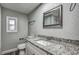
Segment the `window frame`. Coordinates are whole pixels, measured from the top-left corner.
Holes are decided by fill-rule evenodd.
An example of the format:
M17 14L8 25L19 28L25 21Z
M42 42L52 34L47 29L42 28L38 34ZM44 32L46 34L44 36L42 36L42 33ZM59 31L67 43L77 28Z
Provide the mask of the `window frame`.
M7 16L6 17L6 32L17 32L17 17ZM14 30L13 31L8 29L9 27L9 20L13 19L12 20L14 19L15 21L15 25L14 25L16 29ZM9 19L10 18L12 19Z

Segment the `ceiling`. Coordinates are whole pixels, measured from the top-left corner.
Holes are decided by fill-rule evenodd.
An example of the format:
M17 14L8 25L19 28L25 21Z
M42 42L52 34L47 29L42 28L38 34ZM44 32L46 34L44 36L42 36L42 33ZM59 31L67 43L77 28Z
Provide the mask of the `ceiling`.
M34 10L39 4L40 6L40 3L1 3L1 6L9 9L23 13L28 14Z

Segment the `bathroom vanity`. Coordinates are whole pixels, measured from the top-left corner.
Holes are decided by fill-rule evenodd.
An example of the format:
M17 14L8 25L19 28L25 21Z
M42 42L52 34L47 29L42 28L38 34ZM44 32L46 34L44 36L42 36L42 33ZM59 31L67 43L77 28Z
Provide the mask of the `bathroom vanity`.
M79 46L77 45L72 44L63 42L56 41L54 40L50 40L38 37L34 38L30 38L32 39L26 38L26 54L29 55L78 55L79 53Z
M43 46L38 43L37 43L39 41L40 42L38 39L38 38L28 39L26 38L26 53L27 55L52 55L53 54L43 49ZM39 39L40 39L40 38Z

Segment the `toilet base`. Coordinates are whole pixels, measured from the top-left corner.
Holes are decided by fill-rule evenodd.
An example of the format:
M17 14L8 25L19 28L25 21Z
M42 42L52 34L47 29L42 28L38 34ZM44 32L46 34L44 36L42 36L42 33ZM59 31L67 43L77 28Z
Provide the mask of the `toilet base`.
M26 52L25 49L21 49L20 51L19 49L19 55L25 55Z

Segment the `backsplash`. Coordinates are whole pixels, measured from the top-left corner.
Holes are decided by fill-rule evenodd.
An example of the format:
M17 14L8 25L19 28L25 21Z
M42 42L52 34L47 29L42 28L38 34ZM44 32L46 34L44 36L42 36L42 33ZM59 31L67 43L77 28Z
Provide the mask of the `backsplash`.
M64 42L72 44L79 45L79 40L74 40L62 38L59 38L51 36L39 35L37 36L40 37L44 37L42 38L52 39L60 42Z

